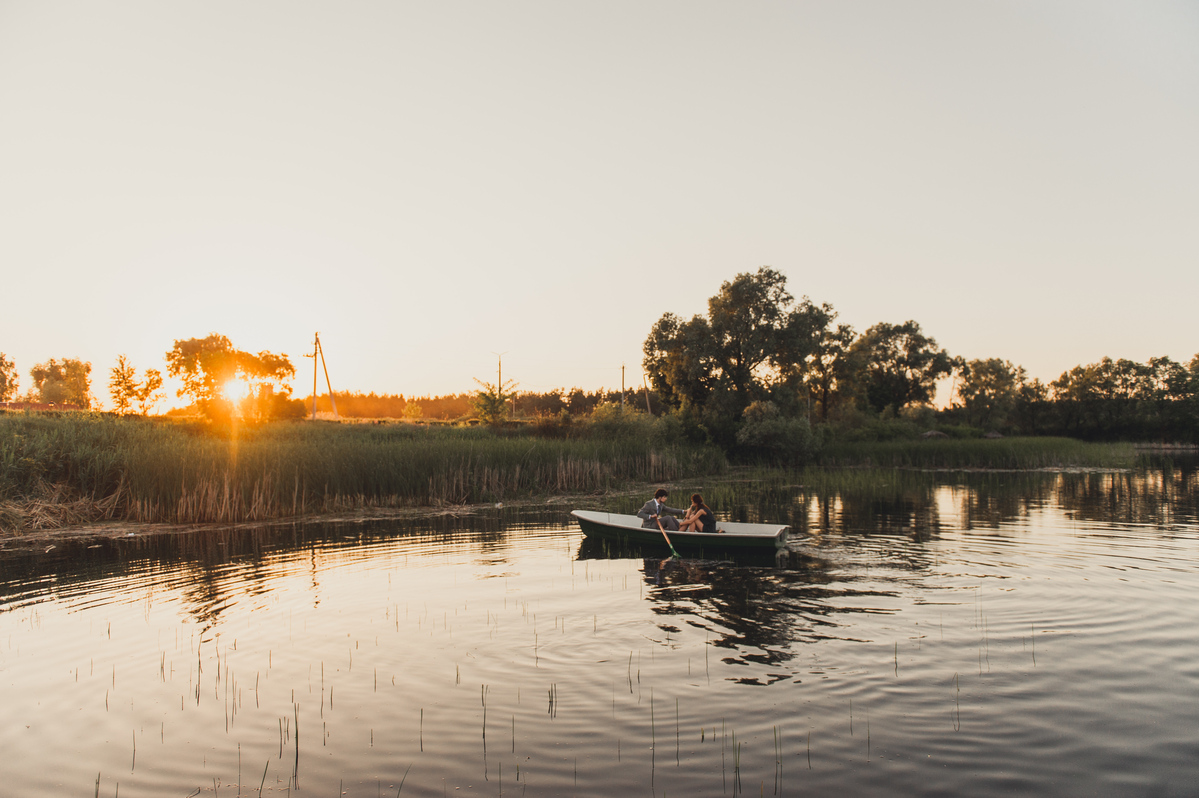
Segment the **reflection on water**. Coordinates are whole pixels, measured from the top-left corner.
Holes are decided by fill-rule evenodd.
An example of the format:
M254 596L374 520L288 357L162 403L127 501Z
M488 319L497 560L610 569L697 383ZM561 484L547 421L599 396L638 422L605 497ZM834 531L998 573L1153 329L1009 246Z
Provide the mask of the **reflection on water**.
M462 793L557 795L660 794L1186 794L1199 777L1198 644L1191 633L1199 590L1199 479L1193 463L1171 461L1138 472L847 473L834 485L805 486L790 478L702 485L718 513L733 520L787 520L798 533L782 558L671 561L664 546L626 550L580 536L564 507L502 508L392 521L298 524L75 544L36 554L0 553L0 749L0 781L12 795L94 794L130 796L248 794L440 795ZM595 508L627 512L630 501L597 499Z

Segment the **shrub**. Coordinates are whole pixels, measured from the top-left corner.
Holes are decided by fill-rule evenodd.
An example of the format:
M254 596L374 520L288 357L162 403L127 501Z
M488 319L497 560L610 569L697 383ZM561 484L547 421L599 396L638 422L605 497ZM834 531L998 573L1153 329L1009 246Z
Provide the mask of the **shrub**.
M743 421L736 434L736 440L743 453L776 461L794 464L804 463L811 459L817 449L817 440L805 418L785 418L773 402L759 401L751 404L743 413Z

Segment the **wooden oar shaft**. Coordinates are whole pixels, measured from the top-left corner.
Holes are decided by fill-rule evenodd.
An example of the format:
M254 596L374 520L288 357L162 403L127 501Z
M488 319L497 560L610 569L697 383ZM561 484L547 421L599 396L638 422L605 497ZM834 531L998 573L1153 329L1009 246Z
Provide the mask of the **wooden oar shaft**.
M670 549L674 557L679 558L681 557L674 548L661 522L660 515L656 518L658 526Z

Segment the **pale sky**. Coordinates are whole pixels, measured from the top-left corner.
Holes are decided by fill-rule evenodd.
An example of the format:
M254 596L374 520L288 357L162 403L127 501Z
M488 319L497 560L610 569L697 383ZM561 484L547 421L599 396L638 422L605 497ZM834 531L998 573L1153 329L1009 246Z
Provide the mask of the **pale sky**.
M622 361L630 386L641 383L641 344L661 313L700 314L723 280L767 264L787 274L792 293L830 304L855 328L914 319L954 356L1008 358L1044 380L1103 357L1188 359L1199 350L1199 4L1192 2L625 2L58 2L0 2L0 351L16 362L24 392L32 366L51 357L92 361L94 394L107 401L108 373L118 354L159 369L174 340L222 332L240 349L288 353L298 370L296 394L308 392L312 333L320 330L335 388L416 395L472 391L474 378L495 379L496 353L523 390L619 388Z

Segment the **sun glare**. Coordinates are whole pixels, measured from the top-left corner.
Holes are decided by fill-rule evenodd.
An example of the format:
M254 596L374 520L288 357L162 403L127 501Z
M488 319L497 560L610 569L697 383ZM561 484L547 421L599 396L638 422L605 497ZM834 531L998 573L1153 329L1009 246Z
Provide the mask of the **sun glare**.
M237 402L244 398L248 393L248 386L243 380L237 379L231 379L223 384L222 389L222 393L225 398L231 401Z

